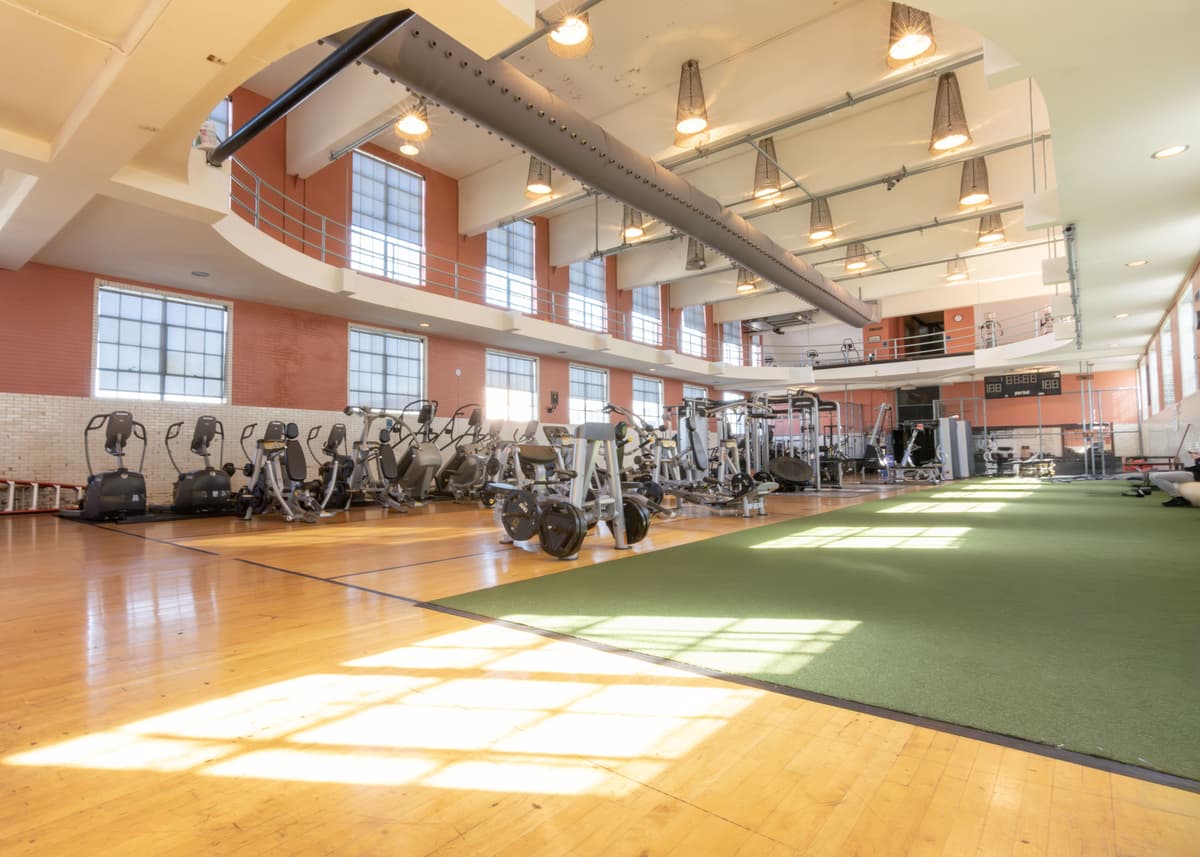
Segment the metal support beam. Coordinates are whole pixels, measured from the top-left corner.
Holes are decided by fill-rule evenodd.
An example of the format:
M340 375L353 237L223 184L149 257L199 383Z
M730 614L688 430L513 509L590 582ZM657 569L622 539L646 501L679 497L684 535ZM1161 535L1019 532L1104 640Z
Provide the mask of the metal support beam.
M210 166L218 167L241 148L316 92L340 72L395 31L414 15L410 10L404 10L371 20L344 43L326 57L213 150L205 158Z

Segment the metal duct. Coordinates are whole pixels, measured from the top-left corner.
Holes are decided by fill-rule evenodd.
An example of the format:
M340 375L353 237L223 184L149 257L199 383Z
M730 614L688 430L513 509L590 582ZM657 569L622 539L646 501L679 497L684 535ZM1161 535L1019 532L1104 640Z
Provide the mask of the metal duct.
M608 135L603 129L501 59L485 60L423 19L415 18L402 33L399 50L386 63L397 80L498 134L582 183L640 210L727 256L730 260L851 325L863 327L877 320L878 308L865 303L772 240L739 215L723 209L719 202L646 156Z

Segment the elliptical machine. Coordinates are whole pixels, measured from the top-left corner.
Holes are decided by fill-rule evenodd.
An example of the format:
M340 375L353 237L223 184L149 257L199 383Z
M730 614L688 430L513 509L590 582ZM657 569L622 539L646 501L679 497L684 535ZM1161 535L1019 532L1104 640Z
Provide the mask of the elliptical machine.
M115 520L131 515L144 515L147 511L147 497L144 477L141 471L145 459L147 444L145 427L126 411L116 411L106 414L93 415L84 429L84 452L89 472L80 517L89 520ZM98 473L93 472L87 436L103 427L105 431L105 451L117 458L117 470ZM125 449L131 435L143 443L138 472L131 471L124 465Z
M400 421L391 429L397 434L396 446L408 440L410 444L399 460L399 485L411 501L421 502L429 498L434 478L442 464L442 454L435 441L436 437L432 428L432 421L437 409L437 401L420 398L409 403L402 409ZM418 406L416 427L410 431L405 427L403 414Z
M437 473L435 480L435 487L438 494L449 496L458 501L470 495L483 483L485 476L485 455L489 442L482 430L482 410L476 402L458 407L441 433L450 439L440 450L453 449L453 453ZM460 434L455 434L457 419L470 408L466 429Z
M237 470L232 463L227 463L220 469L214 468L210 461L210 447L215 438L220 438L219 459L223 458L225 437L222 422L215 417L206 415L197 418L189 451L203 458L204 465L202 469L186 472L182 470L174 457L171 444L180 434L184 422L180 421L168 426L164 441L168 456L178 475L174 488L174 498L171 511L181 514L192 514L230 510L232 505L231 478Z

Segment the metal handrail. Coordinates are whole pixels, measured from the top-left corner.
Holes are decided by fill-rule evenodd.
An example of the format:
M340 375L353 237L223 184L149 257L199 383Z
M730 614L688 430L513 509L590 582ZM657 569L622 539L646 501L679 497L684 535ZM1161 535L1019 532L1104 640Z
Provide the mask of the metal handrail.
M230 209L262 232L322 262L350 269L408 287L429 289L461 300L518 311L536 318L710 361L743 366L822 367L873 362L863 357L866 345L854 342L855 359L851 359L840 343L797 346L769 346L761 336L744 335L741 343L727 343L722 336L674 325L661 318L654 324L586 298L541 287L527 278L446 258L394 238L358 230L313 209L262 179L237 158L231 158ZM973 351L1030 337L1045 329L1045 311L1040 311L1029 335L1015 336L1011 331L1025 329L1026 315L998 320L1005 333L995 342L976 327L966 326L945 331L946 339L931 343L925 335L888 340L888 356L876 360L907 360L944 355L946 341L957 343L970 336Z

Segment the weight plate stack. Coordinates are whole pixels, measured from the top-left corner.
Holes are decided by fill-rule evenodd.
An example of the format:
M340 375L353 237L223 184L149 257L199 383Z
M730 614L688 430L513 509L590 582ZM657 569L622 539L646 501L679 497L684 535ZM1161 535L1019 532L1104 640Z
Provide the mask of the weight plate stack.
M508 536L515 541L528 541L538 532L540 512L536 496L532 492L525 490L518 490L509 494L504 500L501 506L501 522Z
M565 500L555 499L544 504L541 510L541 518L539 528L539 538L542 549L547 553L557 558L568 558L577 554L587 533L587 524L583 511Z

